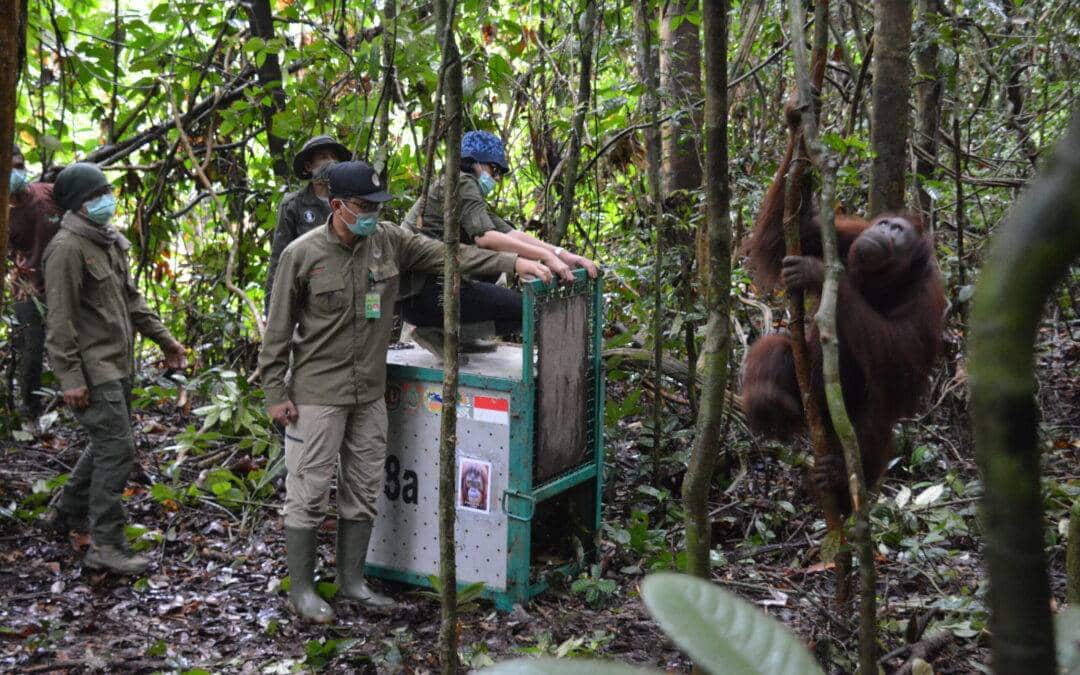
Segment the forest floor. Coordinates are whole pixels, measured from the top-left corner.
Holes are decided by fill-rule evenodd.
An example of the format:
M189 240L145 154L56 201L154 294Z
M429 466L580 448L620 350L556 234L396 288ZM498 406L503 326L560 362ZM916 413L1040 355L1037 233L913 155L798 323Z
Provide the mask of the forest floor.
M89 541L80 533L63 542L44 533L35 522L52 487L47 482L73 465L84 437L65 414L43 435L4 447L0 469L0 668L8 672L168 671L191 672L436 672L438 601L409 587L375 582L401 603L392 611L377 615L337 601L338 621L331 627L307 627L290 618L279 585L286 573L279 492L239 510L204 497L179 504L153 497L153 484L170 482L160 472L172 436L191 422L172 404L135 410L140 469L129 486L128 519L145 528L154 564L145 578L116 578L82 569L81 557ZM527 655L596 656L682 673L691 665L649 617L636 590L647 571L679 567L682 538L678 493L692 419L676 390L669 401L672 431L659 481L652 481L645 404L608 425L609 470L599 577L590 577L574 592L568 579L526 606L504 615L482 601L461 613L461 655L470 668ZM982 671L988 657L977 512L978 482L968 435L964 381L941 372L927 415L906 425L909 447L884 483L873 516L879 543L879 608L885 669L891 673L905 663L912 641L935 647L930 658L939 674ZM779 447L754 445L736 425L737 445L712 497L717 580L787 624L832 668L851 672L856 652L856 605L834 603L835 575L819 554L824 525L805 486L802 456ZM1048 483L1049 554L1055 598L1062 601L1064 550L1058 530L1069 500L1080 491L1080 347L1063 328L1041 332L1038 363ZM613 404L620 405L641 383L629 371L608 385ZM324 566L332 569L334 520L327 520L320 551Z

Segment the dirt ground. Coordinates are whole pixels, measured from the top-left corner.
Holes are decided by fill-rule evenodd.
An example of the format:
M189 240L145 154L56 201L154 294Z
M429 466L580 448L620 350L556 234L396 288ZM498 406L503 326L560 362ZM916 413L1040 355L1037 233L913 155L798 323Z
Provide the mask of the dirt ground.
M277 510L282 492L239 513L206 499L176 508L153 499L149 486L160 481L170 436L188 423L171 404L135 412L140 468L129 487L128 518L162 537L150 550L155 564L145 578L115 578L82 569L80 562L88 541L81 533L61 542L14 514L38 485L73 466L83 438L70 418L62 416L50 432L26 442L5 444L0 467L0 670L10 672L291 672L295 671L413 673L437 671L438 602L406 585L381 584L400 604L387 614L370 614L347 602L335 602L339 620L331 627L302 626L289 616L279 584L286 574L282 526ZM928 414L907 424L908 448L883 485L874 520L879 527L879 613L886 670L898 669L908 656L907 641L935 640L933 662L938 673L979 672L988 659L977 508L979 489L967 425L963 372L940 370ZM460 618L462 658L470 668L531 654L609 658L675 672L688 672L690 665L648 616L636 590L648 570L677 564L682 534L678 524L679 457L686 453L686 433L672 434L669 461L651 490L642 419L629 415L608 426L609 465L600 571L615 587L590 604L565 581L525 607L504 615L482 601L464 609ZM823 524L806 488L800 454L751 442L736 424L723 481L718 479L713 496L714 544L722 554L715 568L715 581L757 604L790 627L832 667L850 671L855 657L856 605L833 602L834 574L818 555ZM1080 487L1080 374L1076 373L1080 348L1064 328L1043 332L1039 360L1047 477L1074 492ZM1058 536L1048 547L1055 597L1062 602L1065 547ZM320 549L323 567L332 570L334 521L328 520ZM692 428L690 413L675 393L671 409L682 429ZM632 377L608 387L616 402L638 386ZM1059 515L1050 500L1049 526L1056 531Z

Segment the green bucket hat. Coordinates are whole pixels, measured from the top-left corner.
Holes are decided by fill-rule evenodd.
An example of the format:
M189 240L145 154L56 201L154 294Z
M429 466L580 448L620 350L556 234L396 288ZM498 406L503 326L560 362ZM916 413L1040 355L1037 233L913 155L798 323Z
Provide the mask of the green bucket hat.
M351 152L345 146L329 135L320 135L312 138L306 142L295 156L293 162L294 173L301 179L309 179L313 176L306 166L314 153L321 149L330 149L340 163L351 159Z

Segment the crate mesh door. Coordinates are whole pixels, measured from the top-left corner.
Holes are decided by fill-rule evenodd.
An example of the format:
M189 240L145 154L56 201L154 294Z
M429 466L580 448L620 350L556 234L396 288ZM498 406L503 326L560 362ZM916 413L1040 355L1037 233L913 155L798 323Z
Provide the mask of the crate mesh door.
M535 482L544 482L581 464L589 458L589 450L586 423L589 411L591 381L588 354L590 339L589 320L590 296L585 293L551 298L539 305L536 326L536 338L538 363L536 385L537 408Z

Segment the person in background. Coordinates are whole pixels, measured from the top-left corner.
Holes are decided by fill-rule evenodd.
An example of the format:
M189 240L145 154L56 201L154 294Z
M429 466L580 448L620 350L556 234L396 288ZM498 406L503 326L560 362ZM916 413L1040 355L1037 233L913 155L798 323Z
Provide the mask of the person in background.
M330 212L328 190L324 172L332 163L350 160L351 154L347 148L328 134L310 138L293 159L293 169L296 177L310 181L297 191L286 193L279 206L265 288L265 305L268 312L277 265L281 254L290 243L307 232L325 223Z
M286 495L284 517L290 605L301 618L318 623L333 621L333 609L317 594L314 579L318 530L326 515L332 479L336 469L338 512L336 553L338 597L354 600L369 608L383 608L393 603L366 584L363 569L376 514L376 498L382 486L387 449L386 360L393 322L392 304L398 296L400 272L417 271L434 274L442 270L445 245L378 219L382 203L391 199L370 163L353 161L335 164L328 172L331 213L321 226L294 241L281 255L259 362L268 413L274 421L285 426ZM461 247L461 271L485 274L515 273L550 280L551 273L541 265L514 255Z
M130 274L127 253L131 243L111 224L117 204L110 183L95 164L76 162L59 173L53 192L55 201L65 210L59 230L46 248L43 257L46 298L46 343L51 365L62 387L64 399L88 434L88 441L54 509L47 517L47 526L60 535L79 528L87 517L92 541L83 565L122 574L138 574L145 570L150 560L131 552L126 545L122 492L136 457L128 404L134 368L134 347L137 331L162 346L167 367L180 369L186 366L185 350L147 305Z
M461 205L459 226L461 242L489 250L514 253L542 263L563 281L573 281L573 267L585 267L590 277L595 278L598 272L595 262L545 242L525 232L515 229L490 209L486 199L509 171L504 145L498 137L487 131L469 131L461 139L461 172L457 178ZM520 331L522 319L522 300L520 292L497 285L494 279L473 277L461 281L461 349L463 353L489 351L495 346L483 340L494 335L506 337ZM401 308L402 318L415 326L413 337L418 344L441 359L443 349L442 286L440 274L415 275L403 283ZM441 241L446 224L443 209L444 183L442 178L429 188L427 200L418 199L404 219L403 227Z
M42 411L42 401L35 393L41 386L45 345L44 312L45 306L45 290L44 277L41 270L43 252L58 230L64 210L53 200L53 185L45 182L31 182L27 174L25 159L19 146L14 145L10 185L9 254L12 261L11 287L14 299L14 312L17 323L12 339L17 352L20 398L20 412L27 422L36 419Z

